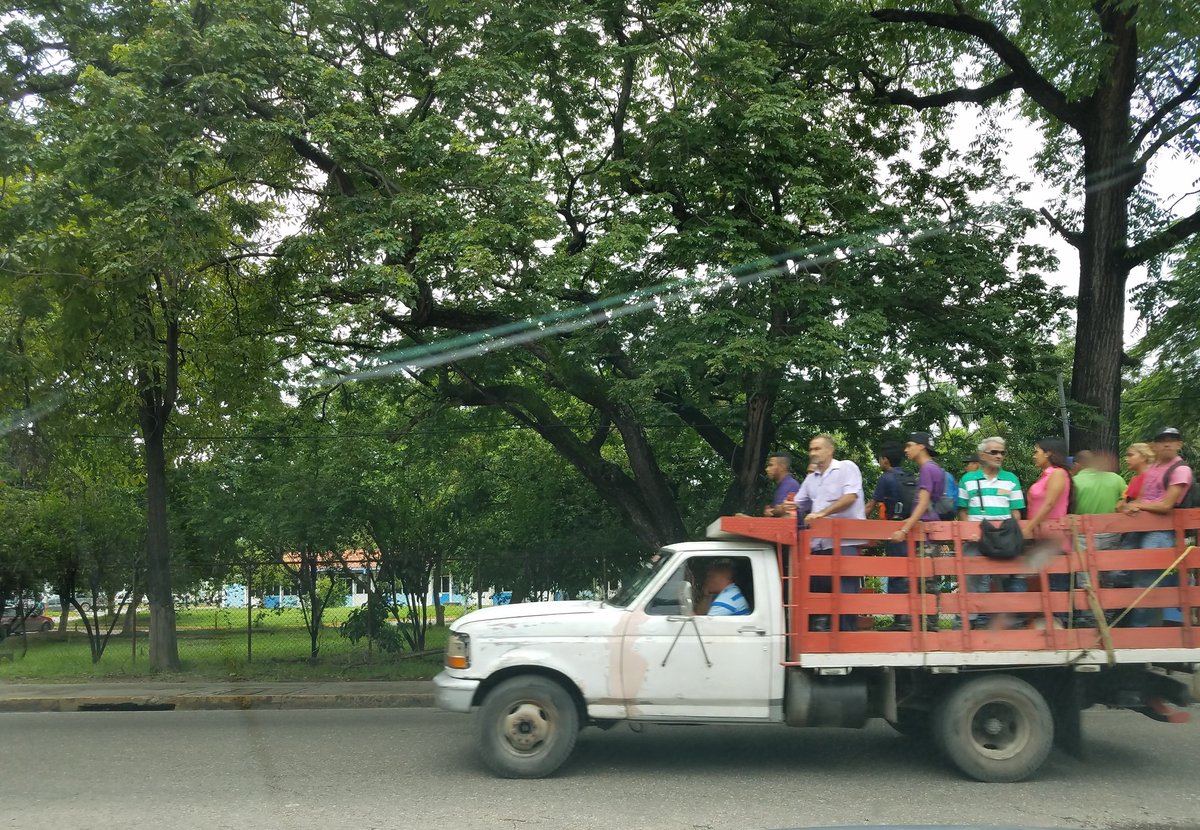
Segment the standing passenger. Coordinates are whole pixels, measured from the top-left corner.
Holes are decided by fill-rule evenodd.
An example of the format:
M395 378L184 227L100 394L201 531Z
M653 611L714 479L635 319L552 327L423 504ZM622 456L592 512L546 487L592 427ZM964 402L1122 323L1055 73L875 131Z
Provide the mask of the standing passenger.
M918 465L918 476L916 501L911 514L891 537L891 541L901 543L906 541L907 535L918 521L937 521L941 519L934 506L944 494L947 480L945 472L933 459L938 453L928 432L915 432L908 435L904 449L906 457ZM937 628L936 618L925 619L926 630Z
M986 520L1002 521L1010 517L1019 520L1025 503L1021 485L1015 474L1003 469L1002 465L1007 453L1005 438L993 435L978 444L978 456L982 462L980 470L966 474L960 482L958 505L960 520L979 522ZM971 593L990 592L992 578L990 574L968 575L968 588ZM1025 590L1023 578L1004 579L1004 590ZM979 545L969 541L963 545L964 556L980 556ZM982 614L970 619L972 628L987 628L990 619Z
M891 537L894 542L904 542L908 533L918 521L938 521L940 517L932 507L944 494L946 480L944 470L932 459L938 455L933 442L928 432L913 432L907 437L904 449L906 457L918 465L918 488L916 500L911 514Z
M1126 489L1126 483L1120 475L1104 468L1103 457L1089 450L1083 450L1075 454L1074 461L1078 470L1073 479L1075 494L1074 513L1081 515L1097 515L1114 513ZM1121 533L1094 533L1093 545L1096 550L1110 550L1118 547Z
M1175 427L1164 427L1158 431L1151 442L1156 458L1155 464L1146 469L1144 481L1138 498L1125 504L1123 510L1130 515L1143 511L1160 515L1168 514L1185 502L1194 483L1193 470L1179 457L1183 444L1181 432ZM1161 619L1175 625L1182 621L1180 609L1135 608L1129 613L1130 627L1146 627L1157 624ZM1175 532L1171 529L1144 531L1139 546L1145 550L1175 547ZM1134 587L1148 587L1160 573L1154 570L1134 570L1133 575ZM1177 585L1177 575L1168 575L1159 583L1164 586Z
M854 461L834 459L836 447L833 437L823 434L814 437L809 444L811 470L802 483L794 501L797 513L807 525L812 519L829 518L865 519L864 497L861 473ZM817 555L832 555L833 540L829 538L812 538L810 551ZM830 592L832 585L830 577L815 576L811 578L810 590L823 593ZM844 556L857 556L862 540L842 540L838 553ZM841 593L858 593L858 581L857 577L841 577ZM845 631L856 630L857 615L850 614L839 617L839 629ZM829 630L829 619L815 616L811 619L811 630Z
M871 499L867 502L866 515L871 518L877 505L882 506L884 514L881 518L901 521L907 518L911 511L916 485L911 473L903 469L903 450L897 445L887 445L877 453L877 462L883 471ZM885 591L889 594L907 594L909 590L909 577L888 577ZM885 541L885 556L890 557L905 557L907 553L906 543L890 541ZM892 629L907 630L910 625L909 615L898 614L893 617Z
M1118 505L1118 512L1124 512L1125 503L1137 500L1140 496L1145 477L1145 472L1156 460L1154 451L1148 443L1139 442L1131 445L1125 452L1125 462L1133 474ZM1137 545L1126 545L1126 547L1137 547Z
M800 488L799 482L791 475L791 455L784 452L776 452L769 456L766 471L767 476L776 486L771 503L764 508L763 515L769 517L783 517L788 512L784 505L792 500Z

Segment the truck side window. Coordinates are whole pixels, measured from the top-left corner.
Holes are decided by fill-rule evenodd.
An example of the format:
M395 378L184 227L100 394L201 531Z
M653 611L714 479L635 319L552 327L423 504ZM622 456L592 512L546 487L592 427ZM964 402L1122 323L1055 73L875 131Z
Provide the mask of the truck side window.
M679 592L683 581L689 577L688 561L681 562L660 590L651 598L646 607L646 613L650 615L676 615L682 613L679 601Z
M731 572L733 583L737 590L731 590L730 594L740 594L749 610L742 610L741 615L752 612L754 607L752 566L749 557L692 557L681 564L646 606L646 613L652 615L671 615L683 613L679 603L680 587L685 579L691 583L693 591L693 602L698 606L704 598L704 589L711 571ZM718 577L714 577L714 582L725 582ZM737 607L741 608L740 600L734 600ZM717 585L713 583L712 588L716 589Z

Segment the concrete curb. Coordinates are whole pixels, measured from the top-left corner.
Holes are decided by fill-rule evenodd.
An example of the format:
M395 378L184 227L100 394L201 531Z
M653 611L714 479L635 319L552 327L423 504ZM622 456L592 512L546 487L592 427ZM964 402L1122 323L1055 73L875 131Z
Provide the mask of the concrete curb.
M226 688L199 690L185 687L178 691L134 689L126 691L109 687L101 690L64 689L57 694L43 686L26 694L18 687L0 688L0 712L151 711L172 711L285 709L429 708L435 706L431 683L413 683L405 690L353 690L339 691L334 688L312 688L295 690Z

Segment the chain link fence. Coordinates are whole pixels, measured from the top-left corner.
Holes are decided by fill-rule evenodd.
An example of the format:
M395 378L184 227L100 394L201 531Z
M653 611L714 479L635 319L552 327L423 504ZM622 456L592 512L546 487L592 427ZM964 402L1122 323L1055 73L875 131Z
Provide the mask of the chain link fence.
M419 605L403 594L368 593L369 574L329 571L320 575L316 587L318 611L315 615L310 592L302 591L295 575L279 565L254 563L235 568L224 579L202 582L199 590L175 597L178 654L185 674L215 678L268 677L279 679L319 677L426 676L439 664L447 633L437 625L439 605L445 623L477 605L481 593L430 592ZM75 598L79 606L61 610L56 599L43 596L41 606L27 609L0 638L0 677L53 680L80 677L143 676L149 674L150 611L143 598L122 592L106 598ZM412 634L424 623L424 642Z

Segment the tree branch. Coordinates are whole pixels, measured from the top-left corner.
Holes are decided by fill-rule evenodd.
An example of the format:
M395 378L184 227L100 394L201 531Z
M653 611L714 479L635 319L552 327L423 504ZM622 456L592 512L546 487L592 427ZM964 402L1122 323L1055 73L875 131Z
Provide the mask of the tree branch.
M1200 123L1200 112L1192 116L1173 129L1165 131L1139 156L1137 163L1140 167L1145 167L1153 155L1166 144L1174 138L1186 132Z
M732 459L739 445L701 410L684 402L678 395L657 389L654 394L655 399L663 403L708 444L721 459Z
M953 103L974 103L983 105L1021 86L1017 76L1012 72L976 88L958 88L928 95L919 95L908 89L880 90L890 103L921 109L943 107Z
M1154 235L1128 249L1124 257L1126 263L1131 267L1135 267L1165 253L1177 245L1200 231L1200 209L1196 212L1173 223Z
M972 37L986 45L1013 73L1020 88L1049 113L1078 131L1082 124L1083 111L1079 104L1071 103L1066 96L1037 71L1023 51L992 23L961 13L955 15L908 9L878 9L869 13L871 17L883 23L917 24L946 31L955 31Z
M1045 218L1055 231L1059 233L1067 242L1077 249L1082 249L1083 243L1083 234L1070 230L1056 217L1047 209L1043 207L1040 211L1041 215Z
M339 190L344 196L353 196L357 189L347 171L330 156L298 135L288 132L287 139L298 155L310 162L333 179ZM252 112L265 120L278 122L277 113L270 107L260 102L246 98L245 103Z
M1133 146L1140 146L1145 140L1162 122L1170 113L1194 96L1200 89L1200 72L1186 85L1182 88L1178 94L1159 107L1138 131L1133 140Z

